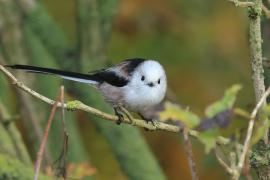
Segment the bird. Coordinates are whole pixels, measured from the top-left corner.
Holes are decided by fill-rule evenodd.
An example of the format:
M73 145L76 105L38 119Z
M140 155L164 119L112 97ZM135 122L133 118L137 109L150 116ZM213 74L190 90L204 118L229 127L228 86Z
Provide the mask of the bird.
M149 109L160 103L164 99L167 88L167 79L165 71L162 65L158 61L150 59L140 58L129 58L131 59L126 59L116 65L85 74L81 73L49 68L34 66L17 64L13 65L6 65L6 67L18 70L23 70L32 73L39 73L59 76L64 79L88 84L98 89L103 96L106 102L112 105L116 116L118 116L117 124L120 124L123 120L125 114L132 123L134 118L127 112L130 111L137 113L148 123L149 121L153 122L153 120L145 117L144 114Z

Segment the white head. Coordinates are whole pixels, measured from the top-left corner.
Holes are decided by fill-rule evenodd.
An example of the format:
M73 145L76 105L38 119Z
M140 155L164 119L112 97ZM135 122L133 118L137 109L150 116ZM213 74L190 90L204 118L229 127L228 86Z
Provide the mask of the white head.
M163 99L165 95L167 87L167 80L165 72L162 66L157 61L151 60L147 60L143 62L134 70L134 71L130 80L126 97L127 98L129 102L133 102L131 106L138 106L136 107L131 107L131 109L140 110L153 106L161 102Z

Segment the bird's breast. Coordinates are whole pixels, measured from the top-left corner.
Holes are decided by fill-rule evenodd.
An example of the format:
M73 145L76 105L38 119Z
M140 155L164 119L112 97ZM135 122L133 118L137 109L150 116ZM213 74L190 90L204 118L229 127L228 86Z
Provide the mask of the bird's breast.
M140 112L140 111L156 105L161 102L164 97L165 94L166 93L157 89L151 88L142 88L132 87L126 86L128 87L124 87L124 103L127 108L131 110L136 112Z

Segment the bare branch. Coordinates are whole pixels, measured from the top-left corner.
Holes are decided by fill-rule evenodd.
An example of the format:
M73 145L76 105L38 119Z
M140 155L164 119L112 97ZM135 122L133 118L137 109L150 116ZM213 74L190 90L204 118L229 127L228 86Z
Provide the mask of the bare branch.
M247 133L244 144L241 156L240 155L239 161L237 167L239 171L241 171L243 167L245 161L246 155L248 151L251 138L255 121L256 117L261 106L265 104L266 98L269 96L270 92L270 87L269 87L262 96L261 98L254 109L251 114L251 118L250 119L248 128Z
M254 3L252 2L247 1L245 2L240 1L236 0L229 0L229 1L234 3L236 7L250 7L254 6Z
M61 92L57 97L55 103L54 103L49 116L47 123L42 139L37 155L37 158L35 164L35 169L34 180L38 180L39 173L42 160L45 148L46 143L48 138L48 136L52 121L54 117L57 107L58 102L60 102L60 100Z
M64 86L61 86L60 91L60 98L62 106L61 109L61 118L63 133L63 141L62 150L58 160L59 162L59 164L57 168L58 172L57 177L63 177L64 180L68 179L67 178L67 174L66 161L68 149L69 135L67 130L65 116L64 99Z
M216 146L214 150L215 154L215 155L218 161L222 167L226 170L228 174L233 174L233 171L229 165L222 159L218 153L217 147Z
M184 144L186 145L184 145L187 155L189 167L191 174L192 180L197 180L199 179L197 174L196 167L193 155L192 148L189 138L188 134L188 130L185 126L184 128L183 133L184 140Z
M265 15L269 20L270 18L270 11L263 3L262 8L262 9Z

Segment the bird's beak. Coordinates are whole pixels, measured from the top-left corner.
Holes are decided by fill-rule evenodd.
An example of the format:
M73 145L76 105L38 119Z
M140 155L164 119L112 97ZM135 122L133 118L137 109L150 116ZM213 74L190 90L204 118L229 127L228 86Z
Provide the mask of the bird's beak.
M154 83L153 82L146 84L150 87L153 87L154 85Z

